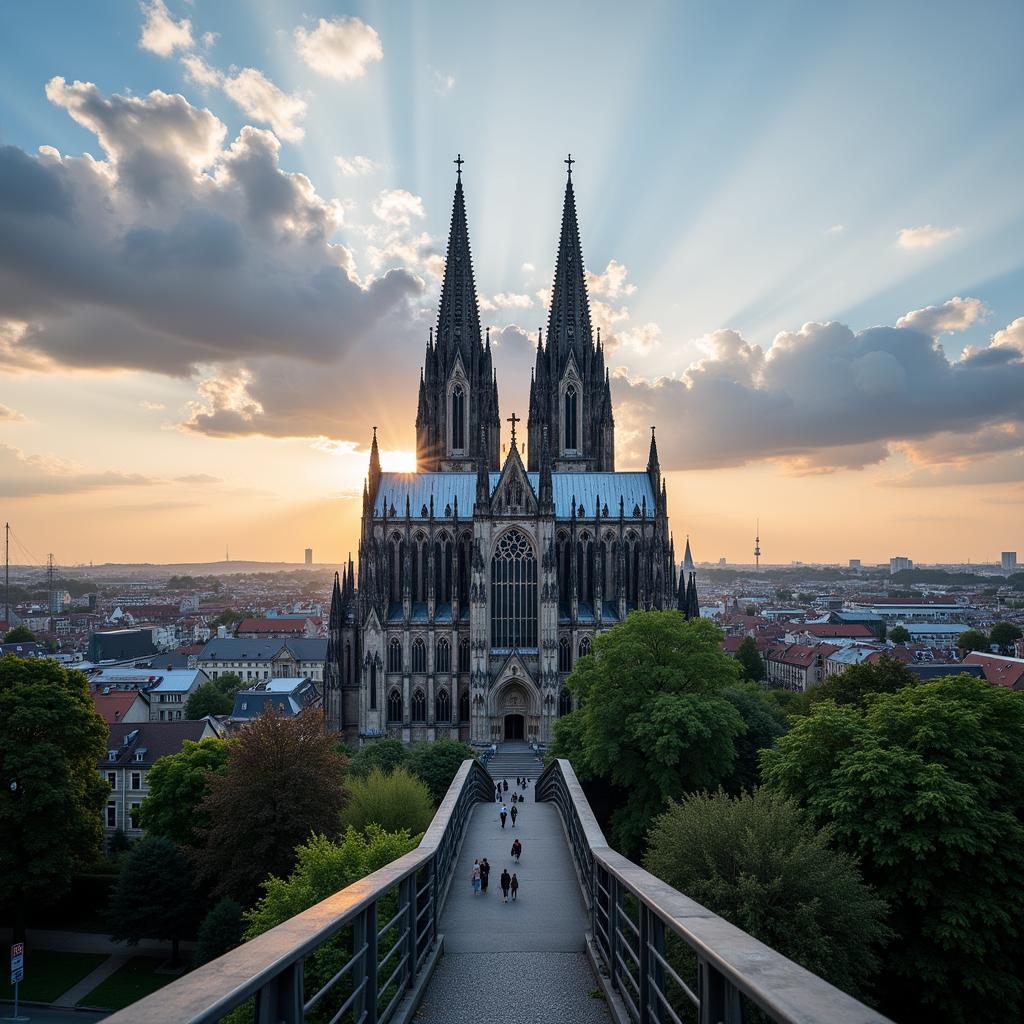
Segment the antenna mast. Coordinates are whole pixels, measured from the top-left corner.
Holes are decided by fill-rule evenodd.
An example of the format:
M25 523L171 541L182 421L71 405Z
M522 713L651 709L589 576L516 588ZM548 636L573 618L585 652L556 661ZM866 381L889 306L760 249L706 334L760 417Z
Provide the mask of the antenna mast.
M4 620L9 630L10 626L9 585L9 552L10 526L9 521L5 523L5 584L4 601L5 611Z
M55 597L54 582L54 556L50 552L47 557L47 580L48 602L48 611L51 616L54 612Z
M755 549L754 547L755 567L755 571L759 573L759 561L761 554L759 532L759 518L756 522Z

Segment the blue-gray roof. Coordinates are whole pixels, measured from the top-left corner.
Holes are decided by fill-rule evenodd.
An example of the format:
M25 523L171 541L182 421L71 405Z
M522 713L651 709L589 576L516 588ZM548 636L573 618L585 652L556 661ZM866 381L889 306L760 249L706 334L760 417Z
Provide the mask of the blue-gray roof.
M386 502L388 515L404 517L407 496L411 518L418 520L429 517L432 497L435 519L451 518L457 508L460 519L471 519L476 493L476 475L468 472L404 473L383 472L373 508L375 517L383 516ZM638 518L646 500L647 516L654 515L656 500L648 474L643 471L631 472L552 473L552 481L556 518L570 519L574 501L577 511L582 504L586 518L592 518L600 501L602 515L618 518L621 501L626 519ZM539 486L539 474L532 471L526 475L535 494ZM490 488L493 495L501 474L490 472Z
M198 656L199 661L245 660L252 661L271 661L283 648L287 648L296 659L304 661L325 661L328 642L327 638L254 638L212 638L204 647Z

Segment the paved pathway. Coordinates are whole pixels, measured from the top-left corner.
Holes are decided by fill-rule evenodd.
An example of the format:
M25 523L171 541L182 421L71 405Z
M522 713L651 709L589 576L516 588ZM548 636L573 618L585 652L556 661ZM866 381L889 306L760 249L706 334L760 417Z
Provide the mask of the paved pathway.
M126 953L117 953L111 955L91 972L59 997L52 1002L53 1007L74 1007L100 984L131 959L131 955Z
M497 803L479 803L471 819L439 926L445 937L445 953L431 980L415 1020L445 1024L522 1024L529 1021L605 1024L611 1020L603 1000L590 995L599 987L585 955L586 912L556 807L547 803L535 803L532 783L516 828L500 828ZM470 880L473 860L485 856L492 866L489 893L474 897ZM520 882L519 899L503 904L498 880L504 867L515 870ZM518 836L524 848L520 865L511 864L510 850L514 838Z

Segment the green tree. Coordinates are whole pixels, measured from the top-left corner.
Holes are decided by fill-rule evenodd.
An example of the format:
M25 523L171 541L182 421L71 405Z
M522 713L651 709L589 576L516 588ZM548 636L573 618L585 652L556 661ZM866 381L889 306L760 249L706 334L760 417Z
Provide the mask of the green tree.
M244 682L238 674L233 672L225 672L219 674L217 678L212 681L215 687L222 693L233 698L235 694L246 686Z
M271 874L286 875L293 866L295 848L313 833L335 836L345 796L343 783L346 763L344 756L335 751L318 709L310 709L290 718L278 717L271 707L248 724L230 744L225 772L211 776L208 792L199 807L206 820L200 831L206 846L199 861L201 877L212 885L215 896L230 895L244 905L253 902L260 882Z
M736 659L740 665L743 678L756 682L763 680L765 675L765 666L754 639L750 636L746 636L737 647Z
M459 769L465 760L475 758L475 751L467 744L456 740L443 739L432 742L427 742L414 745L410 753L407 765L409 772L424 782L435 805L440 804Z
M426 785L400 766L387 775L375 768L366 778L350 778L349 783L349 796L341 817L342 825L363 830L372 823L387 831L407 830L413 834L423 833L433 818L434 808Z
M38 641L36 636L25 624L20 624L8 630L3 637L3 643L30 643Z
M201 841L200 834L208 822L201 805L209 790L211 775L225 772L228 756L228 742L212 737L199 741L184 741L180 752L159 758L147 774L148 796L143 800L140 810L140 824L151 835L162 836L182 846L197 848Z
M96 712L83 673L66 670L53 660L0 657L0 890L0 904L13 909L16 942L24 938L26 909L50 902L67 893L77 867L99 858L102 837L101 814L109 789L97 770L106 749L108 726Z
M755 683L741 683L723 690L723 696L739 711L746 729L735 738L736 760L732 773L723 781L723 787L732 794L755 788L760 783L759 756L761 750L771 747L788 729L787 719L778 709L775 703L763 688Z
M803 691L795 691L779 688L765 689L765 694L775 708L787 722L791 722L794 718L809 713L810 705L810 695Z
M747 604L745 607L745 613L748 617L752 617L757 615L757 609L756 605L752 604Z
M964 654L974 651L978 651L986 653L990 651L990 641L987 635L983 631L976 629L970 629L958 635L957 646Z
M833 826L836 845L860 859L865 876L891 907L889 922L899 938L898 952L886 958L882 1004L893 1018L959 1022L1019 1018L1024 1009L1024 978L1019 970L1019 950L1024 931L1024 759L1024 695L961 674L871 697L863 709L822 700L762 757L766 786L800 801L819 824Z
M248 617L252 617L253 613L248 610L236 610L228 607L211 621L211 628L215 630L219 626L224 625L230 629L236 626L239 622Z
M198 932L196 945L193 956L193 968L198 967L219 957L240 945L243 937L244 925L241 906L229 898L223 898L212 908L203 920Z
M349 773L355 777L366 777L376 768L387 774L395 768L406 764L410 754L408 746L397 739L386 738L365 743L349 760Z
M132 946L144 938L172 941L172 963L178 963L179 939L194 923L195 903L192 888L192 868L183 852L170 840L160 837L147 837L135 845L125 858L108 910L108 920L113 939L126 941Z
M225 693L213 682L202 683L189 697L185 709L185 717L190 720L198 720L209 715L229 715L234 707L234 697Z
M691 790L716 787L732 773L736 757L734 741L746 728L740 714L722 691L740 680L738 663L721 650L722 633L706 618L687 622L674 610L630 613L626 620L594 639L593 655L579 661L567 684L580 698L580 707L558 721L552 755L570 758L583 779L597 779L628 791L628 802L613 813L611 824L616 843L626 853L636 853L652 818L666 808L667 801Z
M777 601L791 601L793 598L793 593L792 589L786 587L776 588L775 595Z
M689 795L655 820L644 864L655 875L766 944L849 993L863 998L879 966L878 949L889 937L883 903L862 880L854 858L829 847L830 831L816 826L796 802L763 789L734 798L722 793Z
M990 633L990 642L998 646L1001 653L1006 654L1011 654L1015 643L1024 634L1019 626L1002 620L993 626Z
M918 679L902 662L884 656L875 663L863 663L851 666L842 672L829 677L810 691L811 704L831 699L840 705L864 706L868 694L879 693L891 693L903 688L917 685Z
M888 636L893 643L900 644L907 643L910 639L910 632L904 625L895 625L889 632Z

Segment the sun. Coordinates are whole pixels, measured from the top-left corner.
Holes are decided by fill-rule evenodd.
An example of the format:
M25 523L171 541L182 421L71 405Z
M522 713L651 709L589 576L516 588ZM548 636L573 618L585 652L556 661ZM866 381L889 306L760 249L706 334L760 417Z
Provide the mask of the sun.
M416 472L416 455L414 451L403 450L381 451L381 468L386 471L408 473Z

